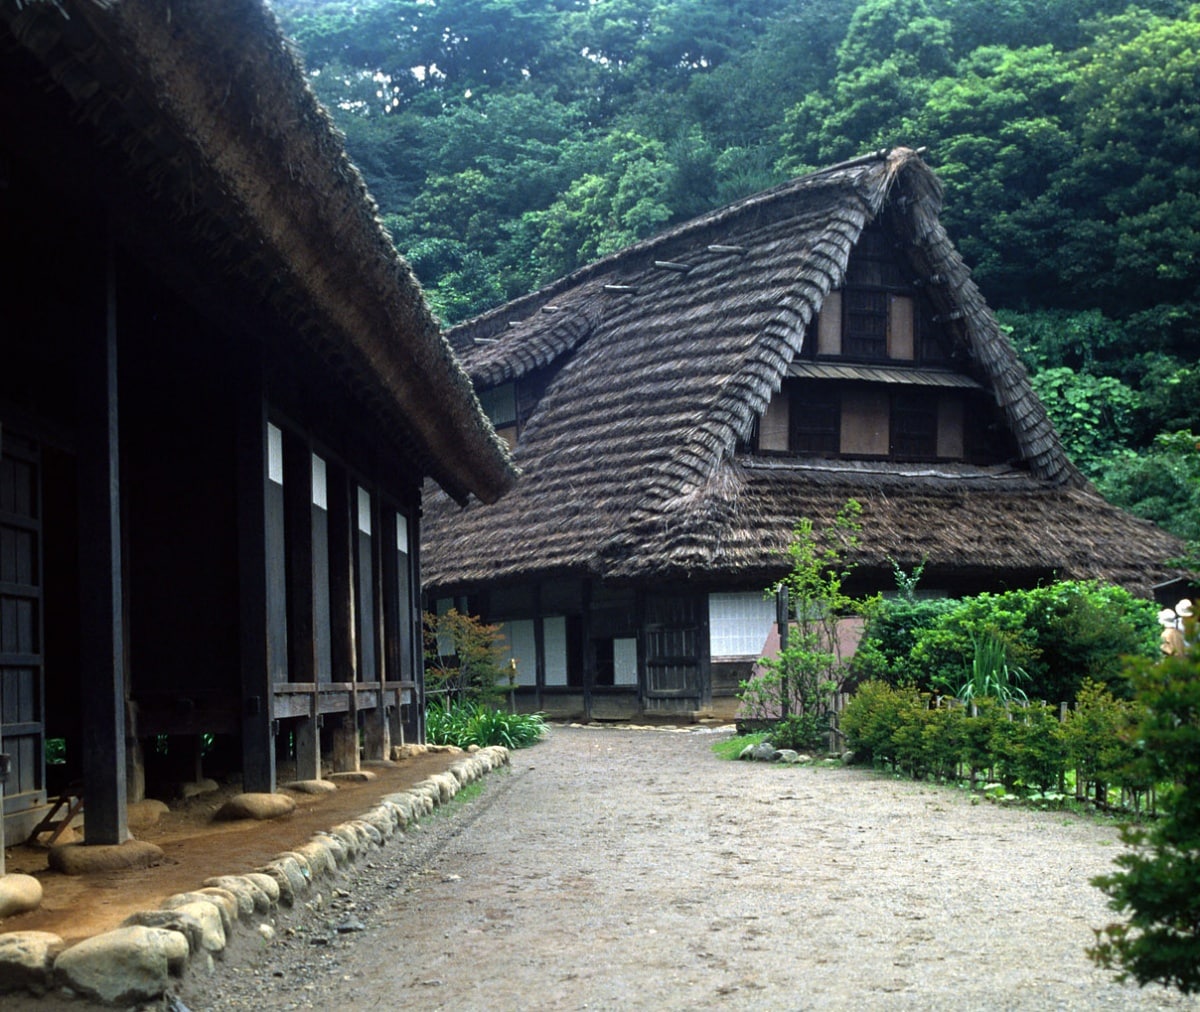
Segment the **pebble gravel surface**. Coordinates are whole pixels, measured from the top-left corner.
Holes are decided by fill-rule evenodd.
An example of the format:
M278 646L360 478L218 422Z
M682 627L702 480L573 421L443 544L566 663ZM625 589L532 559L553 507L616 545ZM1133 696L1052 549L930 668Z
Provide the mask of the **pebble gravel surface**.
M980 803L962 790L901 780L859 768L731 762L715 758L710 747L724 731L555 727L546 742L513 755L510 770L489 774L481 789L314 890L303 905L279 916L272 941L247 928L211 972L192 972L175 999L189 1009L290 1009L555 1010L559 1009L904 1010L1200 1009L1200 1002L1165 989L1122 984L1089 962L1084 950L1113 915L1089 878L1108 871L1121 848L1115 824L1105 820Z

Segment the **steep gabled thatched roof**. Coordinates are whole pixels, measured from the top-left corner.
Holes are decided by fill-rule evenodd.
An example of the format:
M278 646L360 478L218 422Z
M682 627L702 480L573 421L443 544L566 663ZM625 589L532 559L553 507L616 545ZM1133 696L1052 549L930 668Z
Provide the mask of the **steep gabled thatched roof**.
M932 567L1058 570L1073 576L1129 575L1130 566L1156 566L1173 541L1101 502L1066 456L1028 378L939 222L941 186L916 153L902 149L873 154L790 182L640 243L451 331L450 339L480 390L553 366L558 370L523 431L514 457L524 476L497 508L457 511L444 502L431 503L425 564L427 585L438 592L567 571L607 578L756 579L783 563L777 551L800 516L823 515L832 499L877 493L864 535L863 556L911 558L914 541L927 542ZM849 463L831 465L836 483L802 467L770 473L736 463L735 450L779 387L827 293L843 282L850 253L867 223L882 219L949 327L970 379L993 393L1022 457L1011 480L965 468L939 482L900 472L886 482ZM1069 552L1038 515L1058 510L1064 527L1079 526L1080 538ZM1029 520L999 535L993 522L1010 516L1015 503Z
M263 0L57 0L0 4L0 54L6 63L3 85L15 116L24 93L50 105L75 132L86 132L110 162L96 168L96 186L131 245L141 243L164 271L174 272L214 314L223 311L229 290L236 288L284 331L298 335L371 410L391 439L409 453L455 498L494 500L515 477L505 451L479 409L472 389L429 313L417 283L377 219L376 207ZM55 127L31 115L29 136Z

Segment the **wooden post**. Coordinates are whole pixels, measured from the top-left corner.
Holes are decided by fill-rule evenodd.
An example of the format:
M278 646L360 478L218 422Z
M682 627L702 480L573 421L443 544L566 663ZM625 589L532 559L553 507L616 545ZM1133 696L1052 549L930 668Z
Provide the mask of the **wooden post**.
M777 622L781 656L788 647L790 619L789 588L781 583L777 589L776 600ZM789 715L788 681L785 674L781 679L781 718L786 719Z
M314 586L314 561L312 503L312 451L303 439L286 430L283 434L285 558L287 591L288 681L315 684L317 679ZM310 700L310 714L294 721L296 775L299 780L321 779L319 722L315 695Z
M84 717L82 741L85 763L85 792L87 808L86 844L122 844L127 836L125 764L125 657L120 507L120 491L115 250L108 247L107 306L103 333L83 336L78 362L78 460L81 706Z
M266 531L267 425L261 348L251 345L240 355L236 464L237 482L238 582L240 629L239 642L242 698L242 732L243 790L250 792L273 792L275 788L275 754L272 730L273 697L268 652L268 600Z

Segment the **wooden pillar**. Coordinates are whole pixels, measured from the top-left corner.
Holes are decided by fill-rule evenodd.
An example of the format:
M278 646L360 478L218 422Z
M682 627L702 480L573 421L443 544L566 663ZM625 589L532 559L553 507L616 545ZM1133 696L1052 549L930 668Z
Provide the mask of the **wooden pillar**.
M125 656L121 543L115 250L108 249L107 306L103 333L83 335L78 363L78 464L81 700L84 719L82 742L85 757L86 844L122 844L127 836L125 755Z
M306 441L285 430L283 434L285 558L287 591L288 675L291 682L317 683L314 592L314 561L312 503L312 453ZM319 721L314 694L310 715L293 721L297 780L319 779L321 774Z
M352 537L356 528L356 500L351 499L351 484L344 470L330 462L328 466L328 515L330 630L333 682L350 684L348 713L333 718L337 723L333 730L333 769L338 772L357 771L360 767L358 746L357 701L354 686L357 676L354 609L355 603Z
M591 641L591 618L592 580L583 580L582 584L581 597L581 627L582 671L584 702L584 720L591 720L593 707L593 690L595 682L595 657Z
M387 602L391 595L385 576L385 557L394 555L395 533L394 511L387 507L379 493L372 496L372 536L370 542L370 558L360 560L360 565L367 567L367 578L372 584L373 619L369 624L373 638L374 678L378 685L376 707L364 716L364 741L366 758L376 760L388 759L390 750L390 728L388 723L386 682L392 667L388 664L386 625Z
M315 715L296 720L294 725L297 780L311 780L320 779L322 773L320 747L320 717Z
M267 442L262 349L249 344L238 357L238 395L237 484L238 584L240 625L239 640L242 699L242 756L243 790L250 792L273 792L275 788L275 752L272 737L272 689L269 664L268 633L266 518Z
M424 665L423 617L421 612L420 539L420 501L410 512L408 519L408 540L409 548L408 563L410 599L407 616L401 613L401 623L407 622L407 628L401 634L409 637L412 679L415 683L409 707L409 718L407 724L403 724L413 742L425 744L425 711L426 707Z

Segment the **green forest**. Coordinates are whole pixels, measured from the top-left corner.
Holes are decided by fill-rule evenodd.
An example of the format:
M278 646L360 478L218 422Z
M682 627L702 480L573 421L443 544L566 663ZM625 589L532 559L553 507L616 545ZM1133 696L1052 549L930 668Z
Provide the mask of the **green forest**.
M1118 0L275 0L276 10L380 206L382 218L446 324L459 321L666 227L812 169L890 145L920 146L946 186L944 222L1024 360L1073 458L1109 499L1159 522L1195 545L1200 533L1200 4L1151 0L1132 7Z

